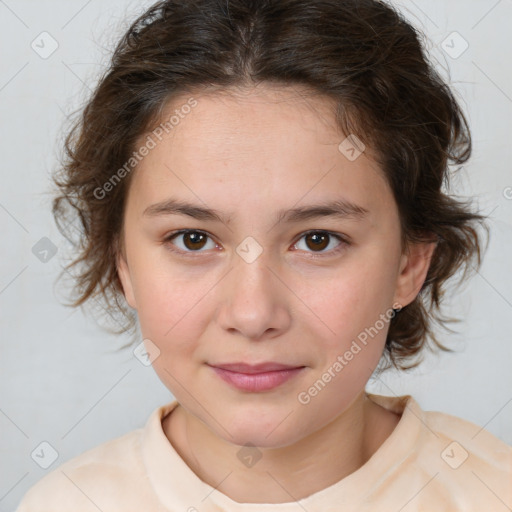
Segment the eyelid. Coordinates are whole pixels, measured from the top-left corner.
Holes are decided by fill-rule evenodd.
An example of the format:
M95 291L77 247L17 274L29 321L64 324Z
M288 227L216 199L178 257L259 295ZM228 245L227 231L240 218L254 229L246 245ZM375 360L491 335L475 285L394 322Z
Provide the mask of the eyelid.
M313 233L321 233L326 234L337 239L340 243L337 247L328 251L324 252L305 251L309 258L316 258L330 256L336 254L345 248L345 246L351 245L350 239L345 235L327 230L323 229L311 229L301 233L296 239L296 241L291 245L294 246L304 237ZM172 240L177 236L189 233L199 233L204 235L219 245L211 234L206 231L199 229L189 229L191 228L174 231L164 237L163 243L173 245L174 247L168 250L187 256L195 257L207 251L200 250L196 251L184 251L176 247L172 244Z

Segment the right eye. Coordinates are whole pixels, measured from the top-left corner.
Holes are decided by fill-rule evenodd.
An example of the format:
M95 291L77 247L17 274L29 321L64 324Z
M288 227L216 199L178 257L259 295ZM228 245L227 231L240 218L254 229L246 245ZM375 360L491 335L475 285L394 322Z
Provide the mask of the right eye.
M189 253L206 252L201 249L214 249L217 245L206 232L195 230L182 230L169 234L164 241L170 250L181 253ZM211 244L208 248L208 240L210 240ZM179 243L174 242L175 238Z

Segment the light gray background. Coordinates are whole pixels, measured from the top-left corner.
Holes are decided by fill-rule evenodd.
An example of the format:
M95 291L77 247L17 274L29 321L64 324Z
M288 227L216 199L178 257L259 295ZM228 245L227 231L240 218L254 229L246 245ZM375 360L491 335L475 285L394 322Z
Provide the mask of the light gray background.
M118 0L68 0L64 1L0 0L0 90L1 156L0 211L1 246L0 289L1 348L0 367L0 511L13 510L27 489L45 474L75 455L143 425L153 409L173 399L150 367L144 367L129 351L115 352L127 339L108 335L80 310L67 309L58 302L65 297L54 284L69 245L56 230L50 211L49 174L54 166L65 128L65 116L79 106L107 62L111 48L131 20L153 2ZM464 317L457 334L442 333L443 340L457 349L457 353L427 358L424 364L410 374L388 374L370 383L367 390L388 395L412 394L425 410L439 410L470 420L512 445L512 343L509 324L512 313L512 279L510 251L512 247L512 129L511 1L421 0L400 3L406 16L429 35L429 50L443 76L453 85L468 116L474 139L474 156L453 181L455 192L464 195L477 194L479 207L491 217L491 242L481 270L444 311ZM31 452L45 440L58 451L58 458L47 470L41 468L31 459ZM60 45L53 54L44 60L30 46L46 30ZM57 255L44 264L31 250L42 237L47 237L59 248ZM457 36L447 37L455 31L470 45L458 58L465 42Z

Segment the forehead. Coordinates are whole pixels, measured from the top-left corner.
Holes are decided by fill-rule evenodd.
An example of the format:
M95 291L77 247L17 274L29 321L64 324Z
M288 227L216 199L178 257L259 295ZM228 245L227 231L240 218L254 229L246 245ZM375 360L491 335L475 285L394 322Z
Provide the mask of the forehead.
M349 159L339 146L347 139L334 122L335 105L331 100L297 88L261 87L234 91L221 91L205 94L185 94L174 98L165 108L160 127L167 122L167 130L160 130L159 138L154 137L154 130L145 134L155 138L157 144L137 166L132 186L143 203L164 199L171 189L174 197L178 191L190 198L220 205L249 206L250 201L268 202L292 205L304 198L316 202L327 199L336 200L342 195L366 204L379 197L385 203L386 183L368 148L355 159Z
M215 148L208 149L217 149L220 154L224 148L254 149L260 144L272 145L285 153L289 141L307 138L325 144L334 144L341 136L334 119L335 104L330 99L301 88L277 86L260 85L249 88L223 90L205 93L182 95L169 102L164 109L163 120L168 119L183 110L193 97L197 105L190 109L189 114L181 115L179 121L170 132L169 138L187 145L205 146L210 140L215 139ZM300 151L300 147L296 147L295 151Z

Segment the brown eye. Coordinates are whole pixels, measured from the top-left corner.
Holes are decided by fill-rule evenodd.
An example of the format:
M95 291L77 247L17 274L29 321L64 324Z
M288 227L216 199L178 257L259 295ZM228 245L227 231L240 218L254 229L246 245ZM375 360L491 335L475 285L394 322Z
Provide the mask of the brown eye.
M167 245L174 246L176 251L184 253L199 252L206 252L202 249L211 249L217 247L214 241L204 232L192 230L185 230L173 234L164 239ZM209 242L211 246L207 246Z
M324 231L311 231L304 234L295 245L299 249L309 253L320 253L320 255L326 254L327 255L332 255L343 249L351 243L347 242L341 235L339 235Z
M328 245L330 236L325 233L310 233L305 236L307 246L314 250L321 250L325 249Z
M204 247L207 236L201 233L195 232L183 233L183 241L186 248L192 250L202 249Z

